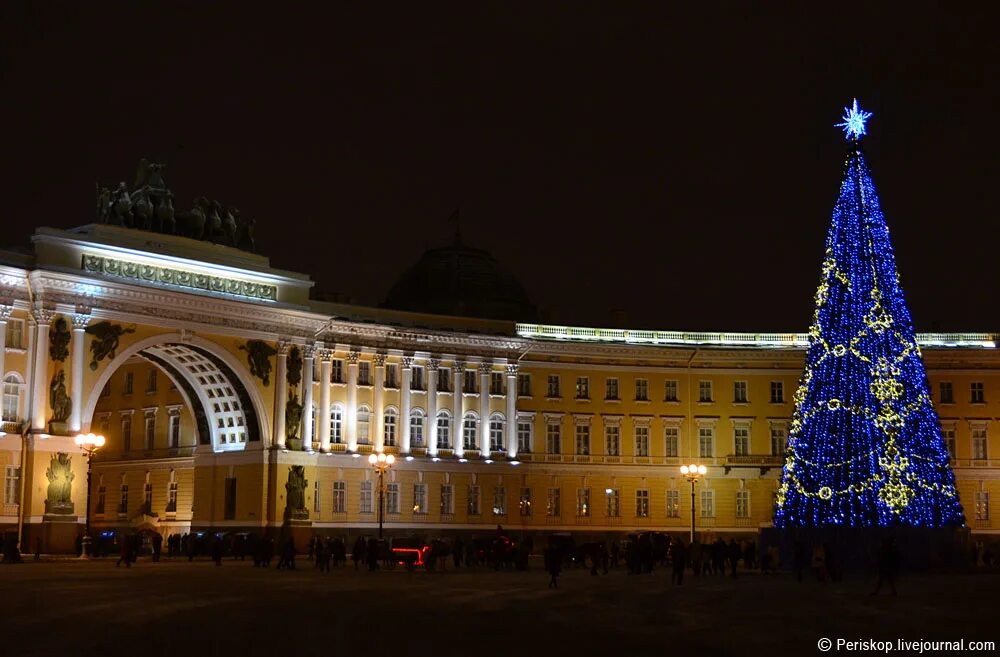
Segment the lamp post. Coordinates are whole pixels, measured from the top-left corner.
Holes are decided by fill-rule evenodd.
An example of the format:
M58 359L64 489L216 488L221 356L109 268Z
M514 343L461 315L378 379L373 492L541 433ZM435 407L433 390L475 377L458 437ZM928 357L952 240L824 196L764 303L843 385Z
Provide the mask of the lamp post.
M77 435L74 440L75 444L87 455L87 489L85 515L85 531L82 542L81 558L90 558L90 512L92 468L92 459L94 454L105 444L106 440L104 436L91 433Z
M682 465L680 469L681 473L691 484L691 528L690 541L692 545L695 540L695 526L696 522L695 505L695 484L707 471L706 466L702 465L690 464L692 465Z
M370 465L378 472L379 499L378 516L379 529L378 534L379 541L383 538L383 526L384 496L386 491L384 479L385 471L393 465L396 457L392 454L386 454L383 452L369 454L368 460Z

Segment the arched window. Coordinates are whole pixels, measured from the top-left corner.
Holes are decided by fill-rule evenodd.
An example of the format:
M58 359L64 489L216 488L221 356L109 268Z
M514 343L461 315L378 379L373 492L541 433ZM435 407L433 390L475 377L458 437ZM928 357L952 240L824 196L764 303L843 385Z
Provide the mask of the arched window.
M423 410L419 408L411 409L410 420L410 431L411 447L418 447L422 448L426 446L424 440L424 428L425 414Z
M504 451L505 447L504 437L505 431L505 421L503 415L496 413L490 417L489 426L489 441L491 451Z
M463 448L469 450L477 448L477 416L472 413L468 413L464 416L463 423Z
M370 444L370 422L371 412L368 406L362 404L357 411L357 439L359 444Z
M396 445L398 411L393 407L388 407L385 411L383 421L383 445L389 447L395 447Z
M3 392L2 415L0 418L3 422L18 422L20 412L22 383L20 377L16 374L10 374L3 379Z
M450 440L451 414L446 410L440 410L437 416L437 438L438 448L443 449L451 449L451 444Z
M331 407L330 416L330 436L331 442L336 444L343 443L343 407L339 405L335 405Z

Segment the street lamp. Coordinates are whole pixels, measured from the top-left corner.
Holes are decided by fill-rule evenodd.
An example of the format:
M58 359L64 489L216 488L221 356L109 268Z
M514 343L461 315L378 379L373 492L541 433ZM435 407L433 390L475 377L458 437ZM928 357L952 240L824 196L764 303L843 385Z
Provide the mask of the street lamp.
M692 465L682 465L680 468L681 474L691 483L691 528L690 541L693 545L695 539L695 484L707 471L706 466L702 465L690 464Z
M82 543L81 558L88 558L90 556L90 514L92 462L93 455L105 444L106 440L104 436L91 433L77 435L74 440L75 444L87 455L87 488L85 518L85 533L82 539Z
M378 471L379 500L378 517L379 529L378 538L381 540L383 536L383 521L384 497L386 489L384 479L385 471L393 465L396 457L392 454L386 454L383 452L369 454L368 460L370 465Z

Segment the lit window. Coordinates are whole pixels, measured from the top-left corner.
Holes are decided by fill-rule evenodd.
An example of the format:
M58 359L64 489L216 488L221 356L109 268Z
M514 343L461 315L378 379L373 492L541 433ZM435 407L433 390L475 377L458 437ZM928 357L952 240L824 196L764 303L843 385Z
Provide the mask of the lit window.
M589 399L589 377L577 377L576 384L576 399Z
M675 518L679 517L679 490L666 490L666 517Z
M577 516L585 517L590 516L591 512L590 501L590 488L579 488L577 491L577 499L576 512Z
M649 491L645 489L636 490L635 507L635 516L637 517L644 518L649 516Z
M736 493L736 517L742 519L748 519L750 516L750 491L746 490L738 490Z
M678 457L679 439L679 434L678 427L674 426L668 426L664 428L665 448L665 457Z
M424 483L414 483L414 493L413 514L427 514L427 485Z
M701 517L706 518L710 518L715 516L714 497L714 490L702 490L700 498L701 502Z
M610 424L605 426L605 432L606 454L609 456L620 456L620 427L616 424Z
M576 442L576 454L581 455L589 455L590 451L590 426L587 424L577 424L575 432Z
M735 453L736 455L745 456L750 454L750 431L748 426L743 425L734 427L734 441Z
M480 515L480 487L477 485L470 485L467 489L467 515Z
M714 456L714 429L710 427L700 427L698 432L699 434L699 457L706 458L710 458Z
M346 482L342 481L335 481L333 484L333 513L346 513Z
M454 488L452 484L443 484L441 487L441 502L440 509L442 515L454 515Z
M639 425L634 427L635 439L635 455L638 457L649 457L649 427L645 425Z
M519 511L521 516L527 517L532 515L531 507L532 503L531 492L531 488L520 488L519 503Z

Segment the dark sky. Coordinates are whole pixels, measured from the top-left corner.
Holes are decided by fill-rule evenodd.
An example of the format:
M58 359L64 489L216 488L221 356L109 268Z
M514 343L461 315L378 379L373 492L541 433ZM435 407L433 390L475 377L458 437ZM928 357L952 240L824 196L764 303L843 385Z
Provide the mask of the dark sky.
M519 276L533 300L559 322L606 326L611 308L625 310L630 326L682 330L804 331L807 325L846 146L835 124L854 95L873 113L865 146L894 240L903 283L918 330L996 330L1000 327L997 200L997 17L940 4L812 3L723 3L679 10L656 3L455 3L404 3L286 9L283 3L51 3L41 6L11 0L0 8L2 243L25 243L35 225L68 227L92 221L94 183L131 182L140 156L169 163L165 178L184 209L200 194L220 200L257 219L258 243L277 266L307 272L325 289L375 304L425 247L450 242L449 213L460 206L464 242L488 249Z

